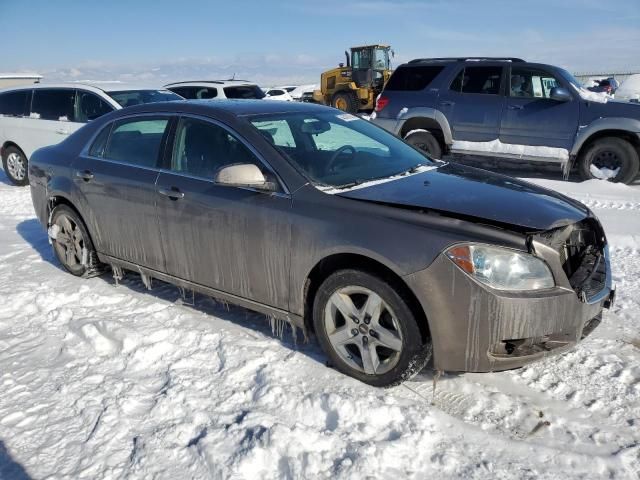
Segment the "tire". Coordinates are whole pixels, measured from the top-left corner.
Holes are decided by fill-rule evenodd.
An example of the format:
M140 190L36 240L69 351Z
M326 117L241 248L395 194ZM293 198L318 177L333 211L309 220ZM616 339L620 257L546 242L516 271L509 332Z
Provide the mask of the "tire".
M431 132L424 130L416 130L409 133L404 139L409 144L426 152L431 157L435 159L442 159L442 148L436 137Z
M28 173L28 161L25 155L19 148L12 146L5 148L2 158L3 167L7 176L14 185L21 186L25 186L29 184Z
M604 179L612 182L628 184L632 182L638 174L640 167L640 161L638 152L634 146L629 142L621 138L613 137L608 137L594 141L581 155L578 164L578 168L581 178L585 180L597 178ZM604 176L596 176L592 170L592 166L603 166L609 168L618 166L619 170L616 175L605 179ZM612 172L605 171L605 175Z
M333 107L352 114L357 114L359 107L359 101L355 93L351 92L344 91L342 92L338 92L333 95L331 103L332 107Z
M87 278L101 274L104 270L104 266L98 260L94 246L83 221L76 211L66 205L60 205L54 208L51 218L51 225L49 232L54 252L58 260L68 272L76 276Z
M420 330L407 301L398 292L382 279L365 271L348 269L338 271L330 275L320 286L315 297L313 307L313 326L320 345L336 369L365 383L379 387L391 387L409 379L420 371L432 356L432 342L422 343ZM379 310L374 307L381 304Z

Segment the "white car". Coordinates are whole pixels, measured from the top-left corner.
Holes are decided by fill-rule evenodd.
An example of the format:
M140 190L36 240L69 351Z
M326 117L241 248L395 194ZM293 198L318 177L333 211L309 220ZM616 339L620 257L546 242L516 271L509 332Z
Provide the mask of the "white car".
M207 81L189 81L172 83L165 85L165 88L187 99L261 99L265 97L265 93L254 83L243 80L209 80Z
M625 79L615 93L615 99L618 101L623 101L640 102L640 74L634 74Z
M86 123L112 111L138 104L182 99L178 95L167 90L130 88L117 83L101 88L91 85L73 83L69 84L43 84L27 85L0 90L0 152L4 169L7 176L15 185L28 185L28 160L34 151L42 147L59 143Z
M313 91L320 87L316 84L309 84L307 85L302 85L295 88L294 90L290 91L290 94L295 101L304 101L305 94L313 94Z
M286 89L282 88L271 88L266 90L265 95L265 99L269 100L292 101L294 101L290 94Z

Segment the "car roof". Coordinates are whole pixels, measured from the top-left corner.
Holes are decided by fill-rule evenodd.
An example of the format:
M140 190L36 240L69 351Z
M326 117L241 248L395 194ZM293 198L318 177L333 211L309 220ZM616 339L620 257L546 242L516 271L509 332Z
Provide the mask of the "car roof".
M185 81L175 82L164 85L164 88L167 88L175 86L208 86L215 85L228 86L235 85L240 86L245 85L249 85L253 86L258 84L245 80L234 80L199 80Z
M243 116L282 113L313 112L334 111L340 113L345 113L335 109L317 104L297 102L274 102L261 100L241 99L215 99L213 100L179 100L168 102L151 103L133 106L126 109L124 114L164 112L170 111L176 113L215 114L230 114L234 116Z
M52 89L60 88L69 89L79 89L92 92L97 94L122 91L143 90L167 90L163 88L136 86L124 84L116 82L110 83L102 83L98 82L94 83L76 82L63 82L59 83L43 83L19 85L0 90L0 92L35 89Z

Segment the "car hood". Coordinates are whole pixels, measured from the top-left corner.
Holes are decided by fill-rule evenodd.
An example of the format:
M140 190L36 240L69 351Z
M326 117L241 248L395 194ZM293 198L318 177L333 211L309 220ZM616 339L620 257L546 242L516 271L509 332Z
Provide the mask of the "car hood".
M342 197L408 208L432 210L446 215L513 228L520 231L537 231L555 228L577 222L590 215L589 209L581 203L557 193L517 179L454 163L447 163L436 169L342 192L336 193Z
M607 117L620 117L640 120L640 104L638 103L617 100L613 99L605 103L591 102L589 104L589 110L590 116L594 118Z

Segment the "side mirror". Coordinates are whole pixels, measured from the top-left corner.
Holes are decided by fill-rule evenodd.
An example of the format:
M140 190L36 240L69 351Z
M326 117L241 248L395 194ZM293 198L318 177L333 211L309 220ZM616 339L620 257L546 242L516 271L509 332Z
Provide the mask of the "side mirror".
M270 192L274 192L278 190L277 185L273 182L268 182L260 169L254 164L236 164L223 167L217 173L214 180L217 184L239 187L247 187Z
M572 97L570 93L566 88L560 87L553 87L550 92L550 99L561 102L566 102L572 100Z

